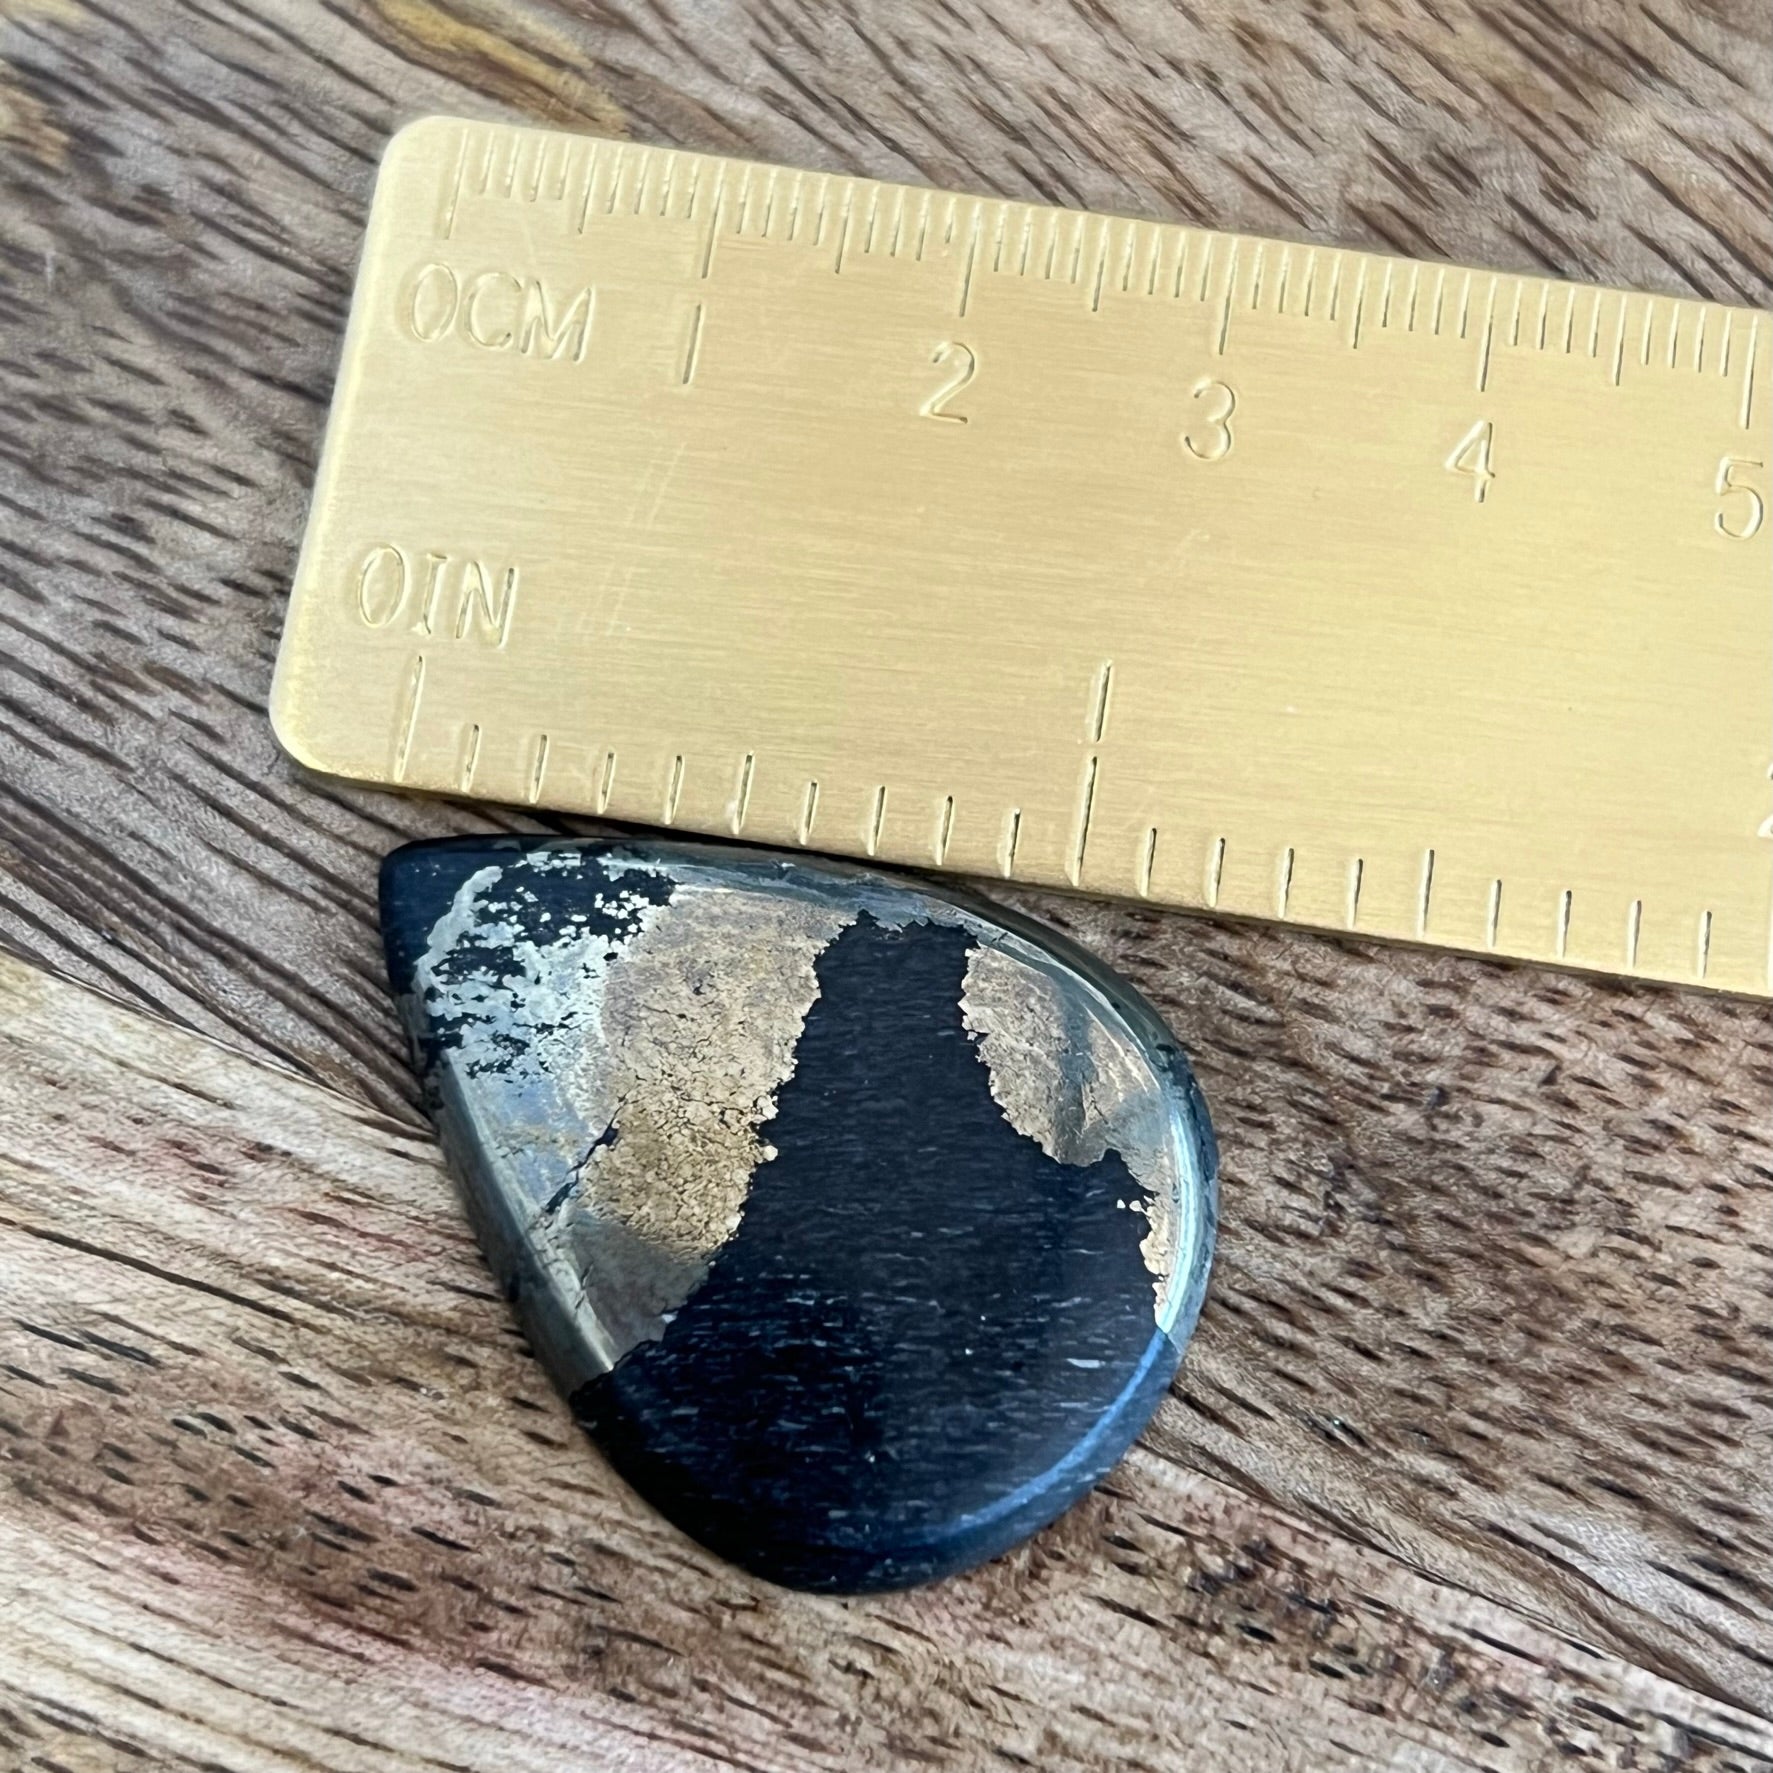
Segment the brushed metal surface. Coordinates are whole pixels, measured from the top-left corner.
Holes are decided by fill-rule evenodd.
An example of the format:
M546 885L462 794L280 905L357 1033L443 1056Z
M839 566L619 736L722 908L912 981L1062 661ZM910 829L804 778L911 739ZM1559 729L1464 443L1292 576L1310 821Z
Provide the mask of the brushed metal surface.
M323 461L272 693L279 737L310 768L373 783L529 804L1767 995L1773 969L1773 317L1747 310L1053 209L556 134L429 118L394 138L376 193Z

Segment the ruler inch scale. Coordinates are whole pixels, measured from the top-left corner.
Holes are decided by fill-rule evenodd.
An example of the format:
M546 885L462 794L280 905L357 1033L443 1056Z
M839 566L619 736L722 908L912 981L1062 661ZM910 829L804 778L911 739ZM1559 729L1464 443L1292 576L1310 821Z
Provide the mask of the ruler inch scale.
M1773 315L1747 309L912 187L538 130L430 117L393 139L377 186L323 459L272 691L273 723L298 761L343 777L1766 996L1773 966Z

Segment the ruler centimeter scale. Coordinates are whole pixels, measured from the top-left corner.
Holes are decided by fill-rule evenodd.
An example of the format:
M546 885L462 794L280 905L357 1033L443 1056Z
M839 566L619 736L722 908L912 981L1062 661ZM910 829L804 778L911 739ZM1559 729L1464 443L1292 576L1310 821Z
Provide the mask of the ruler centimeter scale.
M1768 995L1773 966L1773 316L1742 309L969 196L558 134L431 118L394 138L378 182L322 467L272 695L277 732L301 762L346 777Z

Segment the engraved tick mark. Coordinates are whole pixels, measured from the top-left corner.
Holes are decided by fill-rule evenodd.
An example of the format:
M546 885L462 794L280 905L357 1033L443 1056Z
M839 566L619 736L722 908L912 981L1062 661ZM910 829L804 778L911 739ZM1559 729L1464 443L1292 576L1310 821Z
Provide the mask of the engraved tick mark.
M1364 255L1360 262L1355 295L1350 341L1351 349L1359 350L1362 339L1368 272L1368 263Z
M1091 729L1091 743L1100 744L1105 736L1110 706L1114 667L1112 661L1105 661L1098 678Z
M1635 899L1628 910L1627 929L1627 967L1635 969L1638 962L1643 907L1641 899Z
M1013 808L1009 813L1006 825L1006 836L1002 860L1002 872L1005 879L1013 878L1019 845L1022 817L1020 808Z
M597 144L591 143L584 157L582 170L583 184L575 225L577 231L581 236L585 232L592 203L598 160Z
M416 731L426 672L426 656L421 652L416 655L408 677L404 702L404 710L393 763L393 778L397 783L404 780Z
M876 788L866 848L866 852L871 858L877 854L883 827L889 789L883 783Z
M705 304L698 302L693 311L686 351L680 377L680 385L687 386L691 383L697 366L705 314Z
M540 799L548 765L551 741L548 733L544 732L538 735L535 758L526 792L528 804L535 805Z
M1741 424L1744 431L1753 429L1754 406L1759 363L1762 329L1761 318L1757 315L1751 323L1746 365L1741 413Z
M1417 933L1423 936L1427 934L1435 867L1435 849L1425 849L1417 914Z
M1282 853L1277 886L1277 915L1284 920L1287 916L1295 865L1295 849L1289 845Z
M747 818L755 765L755 754L749 752L744 755L739 769L731 820L731 830L736 837L741 831Z
M1499 878L1492 881L1489 896L1486 920L1486 943L1489 948L1494 949L1497 945L1502 894L1502 882Z
M1557 917L1555 951L1559 959L1565 958L1568 950L1568 942L1572 911L1573 895L1572 890L1566 889L1561 893Z
M819 783L815 780L808 780L797 836L798 843L803 847L809 844L816 819L819 799Z
M1092 755L1086 768L1075 849L1069 874L1070 883L1075 886L1081 883L1093 811L1093 807L1099 770L1099 757Z
M1097 312L1100 308L1109 250L1109 224L1105 221L1101 224L1099 248L1092 289L1090 308L1092 312Z
M1222 884L1227 842L1225 837L1221 836L1216 839L1209 852L1206 883L1206 902L1209 909L1217 909Z
M714 191L704 244L700 273L702 279L710 278L724 207L726 170L724 165L717 170Z
M1356 857L1350 867L1347 924L1351 930L1357 926L1364 873L1364 859Z
M468 723L466 730L466 741L459 776L459 788L463 794L471 791L479 759L482 736L482 729L479 723Z
M1711 942L1713 913L1708 909L1700 915L1697 939L1696 970L1699 981L1705 981L1708 971Z
M674 824L680 800L686 761L681 753L674 757L664 802L662 822L666 825Z
M1179 235L1173 284L1171 292L1173 300L1182 300L1184 284L1187 278L1189 253L1192 237L1185 231Z
M1227 348L1231 315L1236 281L1239 243L1233 240L1225 278L1219 325L1215 345L1216 354L1223 355Z
M1072 256L1068 279L1074 285L1078 283L1082 267L1084 240L1087 227L1087 219L1080 214L1073 223L1073 235Z
M617 752L611 748L606 755L598 792L596 810L600 814L605 813L609 805L615 779L617 764Z
M952 834L955 804L953 796L948 796L944 800L937 824L933 849L933 856L936 867L944 866Z
M854 181L846 181L840 219L838 238L834 260L834 274L841 275L847 250L852 220L854 189Z
M1612 386L1618 387L1622 384L1628 317L1628 298L1622 293L1619 298L1615 343L1611 373Z
M1486 303L1486 309L1477 374L1477 388L1479 392L1486 392L1491 366L1494 344L1495 316L1495 301L1499 280L1492 277Z
M464 129L458 133L458 149L445 197L440 223L440 235L446 240L452 237L465 175L471 131Z
M1158 827L1152 826L1147 831L1139 865L1137 890L1140 896L1146 898L1150 896L1158 842Z
M963 317L967 314L979 246L981 215L979 210L975 208L966 254L957 312Z

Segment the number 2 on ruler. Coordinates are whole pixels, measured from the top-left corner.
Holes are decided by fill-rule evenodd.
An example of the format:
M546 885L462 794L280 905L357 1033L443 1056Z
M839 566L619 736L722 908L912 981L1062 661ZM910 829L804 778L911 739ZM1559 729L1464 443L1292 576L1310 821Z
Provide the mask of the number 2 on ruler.
M977 367L977 355L964 343L949 341L938 346L931 360L937 368L952 364L949 380L923 403L920 409L922 416L965 425L968 421L966 414L946 410L947 403L973 380Z

